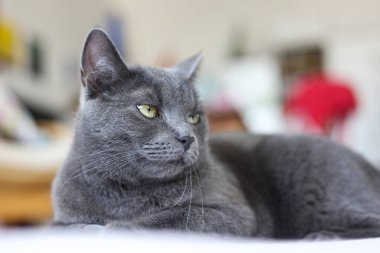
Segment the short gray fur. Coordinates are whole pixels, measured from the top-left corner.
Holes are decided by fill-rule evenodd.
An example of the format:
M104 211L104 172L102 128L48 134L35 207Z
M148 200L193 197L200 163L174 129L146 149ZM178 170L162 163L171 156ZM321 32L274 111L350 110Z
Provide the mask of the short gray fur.
M82 88L80 108L77 115L75 134L69 155L58 173L53 186L54 222L61 225L82 226L98 225L106 230L121 229L162 229L274 238L316 238L335 237L356 238L380 236L380 173L360 156L343 147L321 138L301 136L258 136L245 133L227 134L207 138L207 120L193 85L194 78L201 59L200 53L170 69L162 69L125 65L107 35L101 29L93 29L86 40L82 58ZM159 107L159 117L151 119L144 117L137 109L137 104L149 104ZM194 125L187 123L187 116L200 113L200 122ZM185 136L194 137L190 147L186 150L179 139Z

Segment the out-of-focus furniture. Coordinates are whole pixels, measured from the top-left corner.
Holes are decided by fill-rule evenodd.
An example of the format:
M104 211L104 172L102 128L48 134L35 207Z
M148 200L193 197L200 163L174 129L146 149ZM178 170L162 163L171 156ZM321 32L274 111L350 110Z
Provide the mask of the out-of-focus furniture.
M213 133L214 132L235 131L246 131L246 129L240 116L236 111L228 111L226 112L209 112L207 116L208 116L209 124L209 131Z
M0 192L0 199L1 203L0 208L0 218L1 222L8 225L29 224L44 223L48 221L52 215L52 212L50 196L50 182L52 177L50 176L43 175L49 183L28 185L29 184L5 184L1 181Z
M70 132L67 127L53 123L43 123L42 126L53 138L49 141L40 145L28 146L2 141L0 143L0 224L23 224L47 222L51 217L52 213L50 191L51 183L55 173L67 154L70 143Z
M343 132L347 121L357 107L357 101L355 93L348 83L335 80L323 73L303 76L293 84L287 95L285 102L285 111L288 119L295 119L303 124L303 131L310 133L321 134L340 141L344 140Z

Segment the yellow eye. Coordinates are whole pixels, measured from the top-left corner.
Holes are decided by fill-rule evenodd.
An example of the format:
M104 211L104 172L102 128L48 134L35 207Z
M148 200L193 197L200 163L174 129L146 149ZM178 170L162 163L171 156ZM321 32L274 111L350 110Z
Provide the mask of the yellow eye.
M189 115L187 119L187 121L191 124L195 124L199 123L200 119L200 115L199 114L195 114L193 115Z
M141 114L148 118L154 118L158 116L158 111L157 107L150 105L144 104L142 105L137 105L138 110L142 113Z

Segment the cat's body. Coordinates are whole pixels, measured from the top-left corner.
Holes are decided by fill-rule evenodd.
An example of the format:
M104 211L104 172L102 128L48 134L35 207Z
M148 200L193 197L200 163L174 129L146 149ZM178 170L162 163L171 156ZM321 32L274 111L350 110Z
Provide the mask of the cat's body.
M364 237L380 237L380 173L361 157L347 149L324 139L306 136L257 136L246 134L227 134L216 138L210 143L214 154L218 159L235 173L252 207L255 211L259 234L265 234L269 232L270 236L275 238L336 237L357 238Z
M192 84L200 58L196 56L170 69L159 69L125 66L109 39L101 30L95 29L89 34L82 57L82 76L83 90L74 139L70 153L54 182L53 195L55 215L54 220L57 224L72 225L100 225L110 229L120 228L131 229L169 229L276 238L297 238L325 236L334 236L355 238L380 236L380 174L360 156L329 141L311 137L269 136L258 136L247 134L231 134L207 138L207 121Z

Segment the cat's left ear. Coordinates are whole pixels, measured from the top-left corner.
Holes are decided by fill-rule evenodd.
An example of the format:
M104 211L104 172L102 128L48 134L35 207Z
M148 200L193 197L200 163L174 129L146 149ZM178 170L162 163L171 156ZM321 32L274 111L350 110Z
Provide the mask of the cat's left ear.
M179 76L191 82L195 79L197 72L202 61L203 60L203 56L202 52L199 52L199 53L181 62L175 66L168 69L168 71L173 72Z
M110 89L114 81L119 79L122 73L127 70L127 67L121 58L116 48L106 33L101 28L96 28L91 31L87 37L82 54L81 79L83 85L87 91L90 97L95 97L107 90Z

